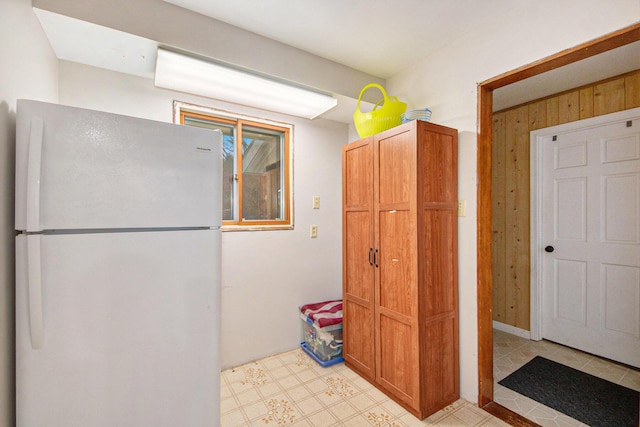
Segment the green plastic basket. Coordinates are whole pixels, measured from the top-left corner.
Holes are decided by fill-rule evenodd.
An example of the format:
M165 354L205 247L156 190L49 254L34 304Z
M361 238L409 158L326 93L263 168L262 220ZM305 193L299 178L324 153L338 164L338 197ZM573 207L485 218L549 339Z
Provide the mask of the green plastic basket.
M361 139L362 138L376 134L401 124L401 115L407 110L407 104L398 100L395 96L388 96L384 88L378 84L373 83L365 86L360 93L358 100L357 108L353 116L354 124ZM360 109L360 105L361 99L366 90L373 87L377 88L382 92L383 98L375 104L374 108L371 112L363 113Z

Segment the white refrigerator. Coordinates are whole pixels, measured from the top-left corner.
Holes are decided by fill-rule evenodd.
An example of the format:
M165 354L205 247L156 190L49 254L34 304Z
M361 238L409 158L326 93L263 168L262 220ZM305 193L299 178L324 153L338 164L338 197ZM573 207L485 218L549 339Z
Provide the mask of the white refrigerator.
M222 141L219 131L170 124L28 100L18 100L16 120L16 401L18 427L104 427L219 426L220 253Z

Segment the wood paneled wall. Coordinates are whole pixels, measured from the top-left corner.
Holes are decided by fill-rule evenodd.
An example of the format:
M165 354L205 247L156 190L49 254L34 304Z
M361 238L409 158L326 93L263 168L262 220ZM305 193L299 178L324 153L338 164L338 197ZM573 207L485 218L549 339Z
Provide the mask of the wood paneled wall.
M493 118L492 170L493 260L493 320L525 330L530 329L530 165L530 150L529 133L534 130L633 108L640 107L640 69L633 72L571 90L494 113Z

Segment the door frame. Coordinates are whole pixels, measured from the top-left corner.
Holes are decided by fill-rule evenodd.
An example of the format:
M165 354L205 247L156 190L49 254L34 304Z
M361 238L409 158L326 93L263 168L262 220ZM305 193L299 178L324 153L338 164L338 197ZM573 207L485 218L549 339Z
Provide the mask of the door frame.
M477 293L478 351L478 403L480 407L500 418L515 425L533 425L529 420L493 402L493 342L492 319L492 200L491 196L492 180L491 160L492 140L493 91L497 89L511 84L634 42L640 40L640 22L601 37L484 81L478 84L477 162L478 166L477 205Z
M543 243L542 228L542 167L541 156L543 147L541 142L543 138L547 136L598 127L609 123L629 120L640 116L640 107L631 109L539 129L530 132L530 192L531 196L530 211L530 223L531 231L530 236L531 274L530 278L531 300L530 323L530 334L532 340L543 340L543 315L542 272L542 263L543 257L539 254Z

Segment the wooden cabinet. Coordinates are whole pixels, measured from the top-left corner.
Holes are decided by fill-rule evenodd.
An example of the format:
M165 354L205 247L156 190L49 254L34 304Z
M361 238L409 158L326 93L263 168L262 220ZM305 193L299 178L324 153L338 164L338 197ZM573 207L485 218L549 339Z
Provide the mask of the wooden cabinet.
M457 275L457 130L422 121L413 121L381 133L343 146L343 354L346 364L421 419L439 410L459 398L458 312Z

